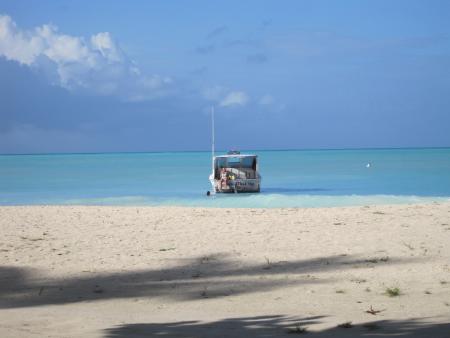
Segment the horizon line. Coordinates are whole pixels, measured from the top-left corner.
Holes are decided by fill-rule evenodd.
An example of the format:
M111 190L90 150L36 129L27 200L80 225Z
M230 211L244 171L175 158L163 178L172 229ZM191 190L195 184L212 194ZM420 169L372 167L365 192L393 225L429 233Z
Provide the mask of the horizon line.
M0 153L0 156L26 156L49 155L90 155L113 154L136 154L159 153L210 153L210 150L162 150L160 151L126 151L80 152L52 152L44 153L46 152L26 153ZM362 150L397 150L440 149L450 149L450 146L414 146L410 147L360 147L338 148L291 148L279 149L281 148L273 149L248 149L243 151L253 151L257 152L274 151L329 151ZM226 152L230 150L216 150L216 152Z

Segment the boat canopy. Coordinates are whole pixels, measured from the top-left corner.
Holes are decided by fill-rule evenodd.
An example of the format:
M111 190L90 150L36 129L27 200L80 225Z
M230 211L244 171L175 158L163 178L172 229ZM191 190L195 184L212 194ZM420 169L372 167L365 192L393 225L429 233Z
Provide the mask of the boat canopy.
M256 170L257 156L258 155L236 154L224 155L216 156L214 160L216 168L246 168Z

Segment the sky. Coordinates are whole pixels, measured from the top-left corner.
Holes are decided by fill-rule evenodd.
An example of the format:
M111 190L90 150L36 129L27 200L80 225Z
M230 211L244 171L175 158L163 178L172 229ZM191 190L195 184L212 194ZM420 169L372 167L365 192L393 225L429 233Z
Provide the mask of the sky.
M0 0L0 154L23 153L182 151L209 150L211 141L210 110L214 105L216 120L216 145L218 149L282 149L420 147L449 147L450 141L450 1L425 0L261 1L64 1Z

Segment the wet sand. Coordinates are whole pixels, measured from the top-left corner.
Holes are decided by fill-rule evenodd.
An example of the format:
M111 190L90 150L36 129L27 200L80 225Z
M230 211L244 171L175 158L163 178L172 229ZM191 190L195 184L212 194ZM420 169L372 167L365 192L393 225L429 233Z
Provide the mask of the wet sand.
M356 337L400 335L408 337L450 337L450 203L435 203L427 205L405 205L304 209L223 209L160 207L31 206L0 208L0 337L289 337L293 334L305 334L312 337Z

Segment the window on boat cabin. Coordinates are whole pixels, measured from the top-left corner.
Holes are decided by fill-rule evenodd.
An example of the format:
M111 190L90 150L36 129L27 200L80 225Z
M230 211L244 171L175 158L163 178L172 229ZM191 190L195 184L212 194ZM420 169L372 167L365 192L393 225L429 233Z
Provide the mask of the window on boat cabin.
M254 157L244 157L243 159L242 157L241 166L242 168L246 168L256 170L256 158Z
M227 167L232 168L237 168L241 167L241 158L237 157L228 157L227 160Z
M215 163L216 177L221 168L242 168L256 170L256 157L229 157L225 158L217 157Z
M254 157L228 157L227 162L227 166L231 168L239 168L252 169L256 168L256 158Z
M216 158L216 167L218 168L222 168L226 167L226 158L222 158L218 157L220 158Z

